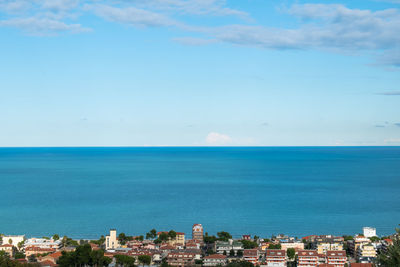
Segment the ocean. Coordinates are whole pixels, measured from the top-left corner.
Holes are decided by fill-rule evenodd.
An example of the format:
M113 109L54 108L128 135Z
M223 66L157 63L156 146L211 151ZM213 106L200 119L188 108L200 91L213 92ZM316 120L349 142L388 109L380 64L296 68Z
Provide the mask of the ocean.
M208 234L214 234L219 231L229 231L235 238L245 233L262 237L283 233L299 237L311 234L355 234L361 232L363 226L376 227L378 235L386 235L394 232L400 221L400 147L164 147L142 148L0 148L0 234L22 234L39 237L55 234L66 235L76 238L96 238L107 233L111 227L131 235L146 234L151 228L184 232L190 237L192 224L201 223Z

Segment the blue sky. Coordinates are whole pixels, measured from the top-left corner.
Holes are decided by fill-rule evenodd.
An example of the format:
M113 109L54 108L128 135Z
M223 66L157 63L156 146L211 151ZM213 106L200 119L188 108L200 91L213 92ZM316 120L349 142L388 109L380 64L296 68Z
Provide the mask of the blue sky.
M219 0L20 0L0 0L0 146L162 146L245 145L276 146L299 145L400 145L400 1L327 1Z

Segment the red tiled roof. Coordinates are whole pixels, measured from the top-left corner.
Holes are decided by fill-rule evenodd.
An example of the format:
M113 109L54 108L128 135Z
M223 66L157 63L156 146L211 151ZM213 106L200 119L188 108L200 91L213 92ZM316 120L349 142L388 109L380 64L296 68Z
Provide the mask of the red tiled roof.
M318 255L317 251L313 250L299 250L298 253L299 258L301 256L312 256L317 257Z
M353 267L371 267L373 266L372 263L351 263L350 266Z
M327 251L327 256L330 257L346 257L346 253L343 249L342 251Z
M219 254L214 254L204 257L204 259L226 259L227 257L227 256Z

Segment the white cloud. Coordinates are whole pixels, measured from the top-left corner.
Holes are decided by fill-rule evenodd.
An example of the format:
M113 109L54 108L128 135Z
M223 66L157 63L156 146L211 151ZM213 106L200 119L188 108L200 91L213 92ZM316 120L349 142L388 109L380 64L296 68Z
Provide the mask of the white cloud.
M231 137L225 134L223 134L215 132L211 132L207 135L206 140L206 144L209 145L227 145L232 144L233 140Z
M87 5L86 8L88 10L93 10L95 14L106 19L110 21L128 24L133 26L146 27L156 27L178 25L179 23L162 14L141 9L134 7L126 7L122 8L106 5Z
M40 35L44 35L53 33L64 32L68 32L77 33L81 32L90 31L90 29L82 27L80 24L68 24L61 21L51 19L47 18L42 18L30 17L28 18L18 18L0 21L0 26L13 27L23 29L31 34Z

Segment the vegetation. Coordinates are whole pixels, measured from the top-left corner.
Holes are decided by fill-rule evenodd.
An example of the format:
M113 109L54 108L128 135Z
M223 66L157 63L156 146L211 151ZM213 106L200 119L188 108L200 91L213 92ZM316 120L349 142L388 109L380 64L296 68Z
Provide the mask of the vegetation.
M244 249L252 249L258 247L258 246L257 242L248 240L241 240L241 242L243 245Z
M89 244L86 244L82 246L78 246L75 251L69 252L63 251L58 261L59 267L82 266L91 266L98 267L107 266L111 263L112 259L104 256L104 250L93 250Z
M100 246L104 244L105 240L105 239L104 235L102 235L99 240L91 240L90 242L94 244L96 244Z
M149 231L146 235L146 239L155 239L157 237L157 233L156 229L153 229Z
M0 251L0 267L39 267L40 265L36 263L21 263L16 260L14 260L10 259L9 255L4 251Z
M125 255L115 255L114 257L116 260L116 264L117 266L126 267L135 267L135 263L136 259L132 257Z
M380 237L375 236L368 238L372 241L370 242L377 242L381 239L379 238Z
M237 257L242 257L243 255L243 251L242 250L238 250L237 253Z
M227 241L232 238L231 234L230 234L227 232L222 231L217 233L218 239L220 241Z
M281 249L281 244L270 244L268 248L269 249Z
M204 243L209 244L216 243L214 242L218 239L213 235L214 236L209 236L207 232L206 232L203 238Z
M26 255L22 252L18 251L14 254L14 259L25 259Z
M231 263L227 264L227 267L253 267L255 266L251 263L246 261L235 261L233 262L229 262Z
M60 238L58 234L54 234L52 238L54 240L59 240Z
M353 236L345 235L343 236L344 240L344 241L353 240L354 240Z
M388 247L387 251L379 255L378 256L377 261L379 266L391 267L400 266L400 229L396 227L396 235L392 238L393 242L393 245L388 246Z
M290 260L293 260L295 258L296 252L294 248L288 248L287 251L287 255Z
M135 237L135 240L142 241L144 240L144 236L142 235Z
M171 239L175 239L177 235L175 231L171 230L168 232L168 237Z
M147 255L139 255L138 258L139 262L144 266L145 265L150 265L152 259L151 256Z
M132 241L133 239L133 237L132 236L128 236L124 233L120 233L118 236L118 242L119 240L120 244L125 245L128 241Z
M69 238L66 236L65 235L61 241L64 247L72 246L75 247L79 246L79 243L75 240L71 239L73 238Z

